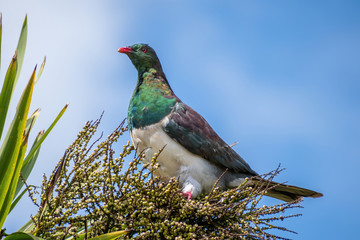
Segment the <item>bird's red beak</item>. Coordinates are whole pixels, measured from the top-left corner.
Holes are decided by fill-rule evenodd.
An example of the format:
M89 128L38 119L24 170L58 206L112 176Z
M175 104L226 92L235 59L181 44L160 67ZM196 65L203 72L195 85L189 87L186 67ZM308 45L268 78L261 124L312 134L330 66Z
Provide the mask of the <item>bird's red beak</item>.
M125 53L125 54L129 53L133 51L130 47L121 47L123 48L119 48L118 51L120 53Z

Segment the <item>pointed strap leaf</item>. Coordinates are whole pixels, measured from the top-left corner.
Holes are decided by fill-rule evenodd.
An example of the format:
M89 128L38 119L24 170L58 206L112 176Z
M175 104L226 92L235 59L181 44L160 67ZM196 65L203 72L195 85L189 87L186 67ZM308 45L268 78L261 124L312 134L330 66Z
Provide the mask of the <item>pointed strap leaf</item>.
M42 143L46 138L56 124L62 116L66 110L68 106L68 104L66 104L62 110L60 112L48 129L47 129L43 135L36 144L30 151L26 157L24 161L24 165L27 165L30 160L35 154L36 151L38 150Z
M23 160L18 158L21 146L23 142L23 135L30 106L33 90L36 71L36 67L22 95L18 104L16 113L14 118L11 124L2 146L0 150L0 181L0 228L1 229L3 225L8 213L10 209L17 182L19 175L16 176L16 181L13 181L14 177L15 171L20 170L22 165ZM8 193L10 189L12 191ZM15 187L12 187L13 184Z
M121 230L123 231L118 231L105 234L101 235L88 239L89 240L113 240L117 239L123 235L124 235L128 232L125 230ZM81 234L77 239L82 240L85 238L85 234Z
M45 56L40 68L38 72L38 74L35 81L35 85L37 83L39 79L42 74L46 61L46 56Z
M18 231L19 232L32 233L35 228L35 222L31 219L21 227ZM36 217L38 215L35 215L35 219Z
M31 118L27 119L26 125L24 133L24 141L28 142L27 141L31 130L40 113L40 109L38 109L29 117ZM39 153L39 149L35 154L33 158L32 158L27 165L23 164L21 170L22 176L25 181L26 181L36 161L37 157ZM23 181L19 178L16 189L14 197L15 198L23 186L24 185ZM32 146L33 147L37 142L43 134L43 131L41 131L36 138Z
M0 95L0 140L2 135L2 134L7 114L11 99L13 91L15 87L15 79L17 67L17 57L16 52L8 68Z
M26 15L24 20L22 28L18 42L17 49L16 49L18 57L18 64L17 71L15 79L15 84L16 84L20 74L24 58L26 46L28 30L27 19L27 15Z
M13 174L11 180L5 199L4 204L0 209L0 216L7 216L9 213L13 204L12 205L15 191L19 178L20 172L22 165L22 161L24 158L26 150L27 142L28 141L22 141L23 143L20 148L19 154L18 155L18 159L16 163L15 169ZM4 224L1 221L0 224Z
M27 188L26 188L15 198L17 199L14 199L11 205L11 209L10 207L9 214L17 204L19 201L24 195L27 191ZM18 183L21 181L19 178ZM16 196L16 195L17 194L13 195Z
M27 180L35 164L40 151L40 148L38 148L33 157L25 164L23 164L21 171L22 177L25 181ZM24 185L24 182L20 179L19 178L16 189L14 197L16 197L19 192ZM40 131L37 136L33 144L31 149L35 147L37 143L43 135L44 133L44 131Z
M22 232L17 232L13 233L9 235L4 239L6 240L44 240L43 238L37 237L31 234Z
M121 236L126 234L128 232L125 230L121 230L123 231L118 231L109 233L94 237L95 238L88 239L91 240L111 240L119 238Z
M2 33L2 13L0 13L0 69L1 67L1 47Z
M32 115L28 118L26 123L24 135L26 136L26 135L28 136L39 115L41 110L39 107L38 109L36 109Z

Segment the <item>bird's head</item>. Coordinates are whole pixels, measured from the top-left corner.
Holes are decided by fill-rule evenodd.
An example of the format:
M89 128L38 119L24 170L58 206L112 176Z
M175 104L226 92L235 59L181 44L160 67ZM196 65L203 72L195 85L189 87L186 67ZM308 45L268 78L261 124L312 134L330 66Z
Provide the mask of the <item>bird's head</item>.
M134 44L134 45L127 47L123 47L118 49L118 52L126 54L130 59L138 71L144 70L148 68L156 68L161 67L159 60L153 48L146 44Z

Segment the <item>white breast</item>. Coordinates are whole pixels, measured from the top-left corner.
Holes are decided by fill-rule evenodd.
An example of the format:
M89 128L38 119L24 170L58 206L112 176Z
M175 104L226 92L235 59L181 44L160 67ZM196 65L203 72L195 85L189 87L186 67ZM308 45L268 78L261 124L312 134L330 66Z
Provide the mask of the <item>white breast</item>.
M135 147L137 150L138 154L143 153L145 156L146 161L150 161L156 152L157 153L165 146L164 150L160 153L158 160L160 167L157 169L156 174L167 179L171 177L179 178L179 180L183 187L183 192L190 191L194 198L203 191L205 192L209 192L221 174L218 168L201 157L190 152L167 135L162 128L168 121L168 116L160 122L140 129L133 129L130 134Z

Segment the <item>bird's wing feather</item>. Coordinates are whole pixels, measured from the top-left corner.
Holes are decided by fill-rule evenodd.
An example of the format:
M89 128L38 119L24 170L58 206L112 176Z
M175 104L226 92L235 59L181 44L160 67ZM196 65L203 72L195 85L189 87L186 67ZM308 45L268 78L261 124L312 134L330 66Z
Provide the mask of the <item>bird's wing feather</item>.
M163 130L174 140L180 144L192 153L200 156L216 165L233 171L237 173L243 173L248 174L251 176L257 175L243 159L228 145L221 139L202 116L188 106L181 102L178 102L169 116L169 120L163 126Z

